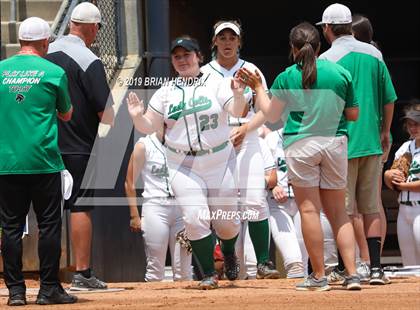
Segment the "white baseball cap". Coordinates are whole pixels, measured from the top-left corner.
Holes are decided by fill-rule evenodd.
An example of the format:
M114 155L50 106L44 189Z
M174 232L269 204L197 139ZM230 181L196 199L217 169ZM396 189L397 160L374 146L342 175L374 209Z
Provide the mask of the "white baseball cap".
M352 23L352 15L350 10L347 6L337 3L336 3L327 7L324 11L322 17L322 21L317 23L315 24L317 25L328 24L348 24Z
M214 32L215 35L218 35L222 30L227 29L231 29L236 35L240 36L240 29L238 26L231 22L225 22L223 23L222 23L218 26L216 28Z
M19 32L18 34L19 40L26 41L35 41L47 39L51 36L51 30L49 24L44 20L38 17L31 17L24 20L21 24L19 28Z
M102 23L101 18L101 14L98 8L93 4L89 2L84 2L79 4L74 8L74 9L71 15L71 21L78 23L100 24Z

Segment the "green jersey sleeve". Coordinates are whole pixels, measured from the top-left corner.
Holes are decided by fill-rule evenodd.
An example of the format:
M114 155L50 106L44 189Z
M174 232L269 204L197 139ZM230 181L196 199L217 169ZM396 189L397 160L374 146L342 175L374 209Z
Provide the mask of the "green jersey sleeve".
M272 85L270 91L272 95L283 101L284 101L287 99L285 82L285 76L284 78L285 72L283 72L277 76Z
M359 105L357 101L357 98L355 94L353 82L351 78L351 76L348 80L348 84L346 96L345 101L346 101L345 106L345 108L349 108L358 107Z
M382 97L382 105L385 105L389 103L394 102L397 98L397 97L389 72L385 63L384 62L380 62L381 81Z

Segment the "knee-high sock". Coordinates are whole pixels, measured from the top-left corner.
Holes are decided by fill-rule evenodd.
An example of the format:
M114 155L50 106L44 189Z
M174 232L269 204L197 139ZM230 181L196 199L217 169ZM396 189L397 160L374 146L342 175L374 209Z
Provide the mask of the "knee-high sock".
M235 253L235 243L238 237L238 235L235 236L235 237L231 239L225 240L219 238L219 239L221 242L221 250L224 255L233 255L231 254Z
M204 238L197 240L191 242L193 252L204 275L205 276L211 275L215 272L213 254L214 249L213 242L213 237L210 233L210 235Z
M269 233L269 226L268 219L256 222L248 222L250 238L251 238L254 248L257 259L257 263L259 264L267 262L269 259L269 242L270 238Z
M380 258L381 246L381 237L368 237L367 240L369 252L370 260L370 267L373 268L381 268Z

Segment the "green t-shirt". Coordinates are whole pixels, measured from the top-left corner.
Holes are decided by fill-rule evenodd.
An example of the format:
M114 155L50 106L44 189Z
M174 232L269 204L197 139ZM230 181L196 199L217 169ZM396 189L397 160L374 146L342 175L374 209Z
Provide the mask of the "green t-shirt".
M328 61L322 60L316 60L317 72L317 79L310 89L303 89L302 82L302 71L299 65L294 65L289 67L283 72L277 76L271 88L271 93L285 103L285 109L282 118L285 123L284 130L284 148L301 139L312 136L339 136L347 134L347 123L343 113L345 108L353 107L357 107L354 97L351 74L340 66Z
M37 174L58 172L65 169L58 146L57 112L66 113L71 109L67 77L63 69L56 65L40 57L32 55L17 55L0 62L0 175L17 174Z
M353 36L349 35L340 37L334 41L331 48L319 57L329 60L341 65L350 72L353 80L355 95L359 104L359 116L356 122L349 122L348 129L349 133L348 156L349 159L382 154L382 150L380 138L380 134L382 123L384 105L394 102L397 98L388 69L382 59L381 53L374 47L370 44L358 41Z

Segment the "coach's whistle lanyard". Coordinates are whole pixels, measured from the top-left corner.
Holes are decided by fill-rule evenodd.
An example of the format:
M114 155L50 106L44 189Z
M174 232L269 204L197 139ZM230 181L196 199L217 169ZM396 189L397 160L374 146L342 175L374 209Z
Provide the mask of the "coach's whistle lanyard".
M169 171L168 167L165 153L154 143L153 139L150 138L150 139L152 143L155 147L162 155L164 159L164 165L166 173L164 177L165 178L166 188L166 189L168 193L168 198L170 198L174 197L171 192L169 187L169 183L168 179ZM163 135L165 134L164 132Z

